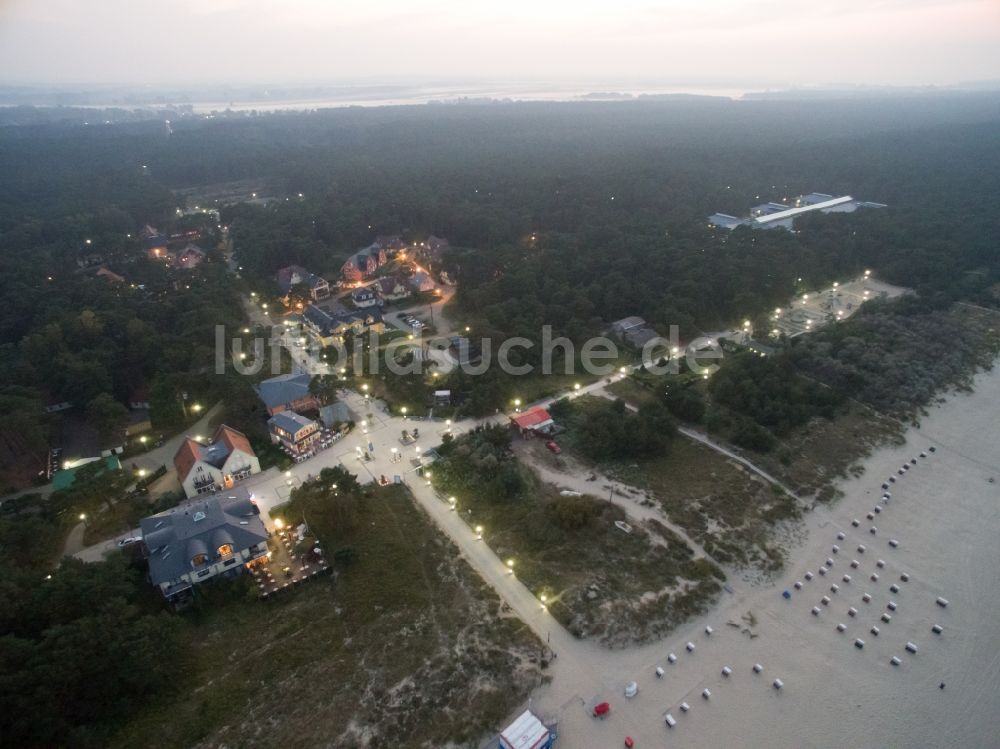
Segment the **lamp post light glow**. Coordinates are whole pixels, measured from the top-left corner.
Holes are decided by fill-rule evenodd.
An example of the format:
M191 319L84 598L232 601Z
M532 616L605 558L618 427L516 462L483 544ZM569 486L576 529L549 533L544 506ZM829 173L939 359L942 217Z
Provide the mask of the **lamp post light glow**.
M456 497L452 496L450 497L449 498L449 502L451 511L455 511L457 507L457 501Z
M579 391L581 388L581 387L580 383L575 383L574 386L573 385L575 391Z
M139 438L140 442L140 444L141 442L144 446L147 441L148 437L144 435Z
M508 569L508 574L513 575L514 561L512 558L506 561L506 565Z
M540 598L541 606L543 610L547 608L547 595L543 593L540 596Z
M202 408L201 404L196 403L192 405L192 411L196 413L200 412Z
M482 540L483 534L483 526L481 525L477 525L475 531L476 529L477 536L477 540Z

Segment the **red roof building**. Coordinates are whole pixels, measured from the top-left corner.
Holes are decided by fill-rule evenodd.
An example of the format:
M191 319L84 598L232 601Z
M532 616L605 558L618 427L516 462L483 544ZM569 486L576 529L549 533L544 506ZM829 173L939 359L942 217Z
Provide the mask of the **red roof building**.
M537 407L511 417L511 422L513 426L519 430L522 436L527 436L536 431L545 431L555 423L549 413L543 408Z

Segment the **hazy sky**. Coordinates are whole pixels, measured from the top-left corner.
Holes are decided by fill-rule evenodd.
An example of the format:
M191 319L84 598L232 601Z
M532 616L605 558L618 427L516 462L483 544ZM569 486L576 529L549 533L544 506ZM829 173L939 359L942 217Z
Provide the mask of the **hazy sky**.
M937 84L1000 78L1000 0L490 0L75 0L0 0L0 82L115 83L265 82L416 77L690 81L745 85L830 83Z

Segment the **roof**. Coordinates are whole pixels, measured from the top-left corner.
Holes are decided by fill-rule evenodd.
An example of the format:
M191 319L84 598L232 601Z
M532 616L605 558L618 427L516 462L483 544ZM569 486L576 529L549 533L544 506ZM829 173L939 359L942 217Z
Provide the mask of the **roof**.
M363 301L370 300L375 298L375 292L370 288L366 287L362 287L353 290L351 293L352 297L355 301Z
M518 415L511 417L511 419L520 429L535 429L553 422L549 413L543 408L537 407Z
M550 732L536 715L527 709L500 733L500 745L506 749L532 749L543 746L550 736Z
M260 518L251 492L244 487L182 503L167 511L142 519L139 523L148 557L150 580L157 585L176 580L195 569L191 561L198 553L208 556L207 564L217 562L217 549L223 544L231 544L234 551L242 551L267 540L267 532Z
M261 382L255 387L258 395L268 408L273 408L287 404L306 397L309 393L309 385L312 378L308 373L292 373L274 377ZM306 317L310 316L309 311L314 309L311 305L306 311Z
M268 423L269 427L277 427L289 433L294 434L303 429L315 424L314 421L297 413L285 410L268 419Z
M378 291L384 295L395 294L397 288L401 287L408 292L405 282L396 276L386 276L375 281L374 286L377 287Z
M718 227L731 229L736 227L736 226L748 224L748 220L735 217L728 214L720 213L711 214L708 219L711 224Z
M417 272L409 279L410 287L418 291L427 291L432 290L435 286L433 279L426 273L422 272Z
M645 326L645 321L643 318L636 316L631 316L613 322L612 327L621 332L625 332L633 328Z
M327 284L326 280L298 265L290 265L279 269L276 273L276 281L281 291L287 294L293 286L302 283L306 284L311 290Z
M820 202L795 208L790 208L754 218L754 223L758 225L765 224L790 218L810 211L821 210L848 203L853 201L852 196L842 196Z
M351 421L351 413L346 403L337 400L337 402L321 407L319 411L320 420L327 426L331 426L338 423Z
M369 325L380 323L383 319L380 311L375 307L369 307L362 310L348 310L341 312L331 312L315 305L311 305L305 310L304 317L319 330L320 335L325 336L334 332L342 325L349 326L357 322Z
M234 429L225 425L220 425L215 434L211 443L204 445L190 438L185 439L175 455L174 464L180 481L183 482L195 464L201 461L218 468L224 464L233 451L237 449L250 455L255 454L246 436Z
M71 468L59 470L52 474L52 488L57 491L70 488L75 481L77 471L84 466L95 461L87 460ZM103 459L108 470L116 471L122 469L118 456L112 455Z

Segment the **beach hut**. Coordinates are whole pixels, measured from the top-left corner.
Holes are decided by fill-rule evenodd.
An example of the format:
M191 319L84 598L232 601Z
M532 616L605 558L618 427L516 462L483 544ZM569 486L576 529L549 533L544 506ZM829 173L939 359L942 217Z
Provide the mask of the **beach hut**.
M884 560L880 559L877 559L876 564L877 568L884 568L885 564Z
M826 563L826 567L830 567L834 566L834 562L832 558L827 558Z
M913 654L917 654L917 646L913 643L908 641L906 644L905 649L909 652Z
M711 693L709 689L705 688L702 693L702 695L703 699L708 700L711 698Z
M821 576L825 576L828 569L824 566L818 569L818 571Z
M882 510L883 509L879 506L877 505L873 507L873 512L876 514L880 514Z
M872 626L870 630L871 634L875 636L879 636L880 630L878 626Z
M781 690L784 686L783 682L780 678L776 678L773 682L773 687L777 690Z
M931 446L928 448L931 453L936 452L936 448L935 446Z
M893 548L897 548L899 546L899 542L895 539L890 539L889 541L889 545Z
M852 519L851 523L853 527L859 527L860 523L861 522L857 519Z
M811 571L807 571L804 576L804 577L807 581L811 581L813 578L813 574Z
M839 590L839 585L833 583L830 587L831 592L836 594Z
M854 642L855 647L862 650L865 644L863 639L857 638Z
M727 677L728 678L732 673L732 669L728 666L724 666L722 669L721 673L723 677Z
M942 597L938 597L936 600L937 605L943 608L948 606L948 600Z
M664 669L662 667L658 666L655 670L656 677L662 679L665 673Z
M711 636L714 630L711 626L706 626L704 629L706 636Z
M836 545L836 544L832 546L832 551L834 554L838 553L840 549L839 545Z
M909 581L910 577L909 574L904 572L900 576L900 580L905 583Z
M873 526L871 527L870 527L869 531L871 535L876 535L878 530L877 527Z
M696 647L691 641L687 642L685 647L689 653L693 653L695 651Z
M754 673L760 674L763 670L763 666L758 663L753 664L753 669Z
M891 615L887 613L883 613L881 616L881 621L884 623L889 623L891 620Z
M938 624L934 624L931 629L932 632L939 635L943 632L943 628Z
M846 629L846 625L842 623L838 623L836 626L837 631L843 633Z
M891 611L895 611L897 608L897 603L891 600L887 603L887 608Z
M668 654L667 659L671 664L675 663L677 660L677 656L672 652Z
M665 716L665 723L668 728L672 728L676 726L677 722L675 718L668 712Z
M852 559L850 566L854 569L858 569L860 565L860 563L858 560L854 559L853 561Z
M838 540L844 540L846 536L844 532L838 532L837 537Z
M690 708L689 704L685 702L681 702L679 706L680 710L685 713L689 711L691 709Z
M801 589L803 585L801 581L795 581L795 582L793 586L796 590L800 590Z
M894 656L890 659L890 663L894 666L898 666L901 664L901 660L896 656Z
M845 583L850 583L851 581L851 576L848 574L844 574L842 577L842 581Z
M869 593L865 593L862 597L862 601L869 604L872 599L871 595Z
M818 616L821 612L819 608L814 606L811 610L811 612L814 616Z
M823 596L821 600L821 603L826 606L828 606L830 602L831 599L827 596Z
M855 618L858 612L856 608L852 607L851 606L848 610L849 617L850 616Z
M863 545L859 545L857 548L858 553L864 553L866 549L867 548Z
M876 582L880 579L878 573L872 573L870 577L871 581Z
M900 592L900 587L896 584L894 583L890 585L890 592L895 593L893 594Z

